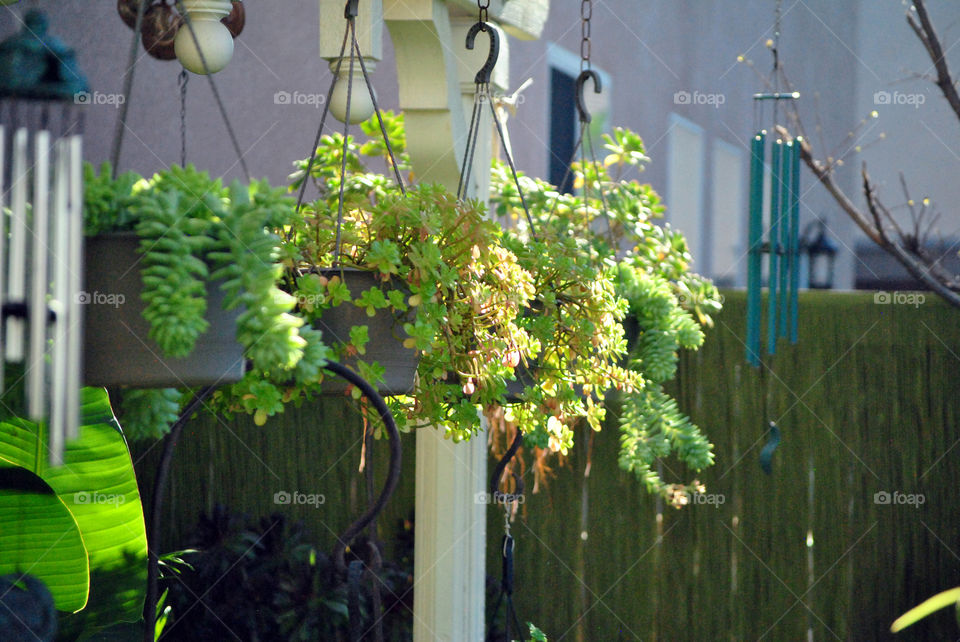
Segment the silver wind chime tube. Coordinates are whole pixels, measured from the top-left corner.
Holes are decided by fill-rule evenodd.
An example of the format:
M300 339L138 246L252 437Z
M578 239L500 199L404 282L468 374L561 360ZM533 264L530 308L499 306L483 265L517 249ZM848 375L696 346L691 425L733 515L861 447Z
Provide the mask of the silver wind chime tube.
M65 442L78 436L80 407L82 320L81 304L83 227L82 222L82 137L78 111L67 105L45 105L40 108L15 99L0 109L0 208L5 233L0 233L0 300L3 312L0 327L0 393L4 392L4 375L8 364L21 364L25 381L26 415L33 422L46 422L50 465L62 465Z

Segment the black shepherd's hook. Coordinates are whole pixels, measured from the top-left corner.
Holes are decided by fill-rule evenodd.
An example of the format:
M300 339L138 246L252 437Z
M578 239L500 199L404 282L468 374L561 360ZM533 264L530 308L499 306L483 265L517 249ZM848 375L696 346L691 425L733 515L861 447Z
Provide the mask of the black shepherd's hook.
M508 463L515 455L521 445L523 440L523 435L518 429L516 435L512 444L498 463L491 478L490 487L490 497L494 496L498 489L504 471ZM518 485L515 494L520 496L523 492L522 479L514 473L514 477Z
M576 80L576 106L579 116L580 122L591 123L592 116L587 109L584 98L584 84L588 78L593 80L594 93L600 94L602 90L601 80L598 73L591 69L582 70Z
M362 393L372 404L383 422L390 437L390 459L386 482L377 501L339 536L333 551L333 557L339 570L346 573L347 569L344 558L346 548L350 543L381 511L394 491L399 479L402 454L399 432L389 409L383 399L370 383L351 370L336 362L327 362L324 368L343 378L360 389Z
M499 39L496 29L483 22L477 22L469 29L466 39L466 48L473 51L476 35L482 31L488 33L490 40L489 51L488 56L483 66L477 73L474 80L478 84L486 84L490 82L490 76L499 56L499 50L500 46Z

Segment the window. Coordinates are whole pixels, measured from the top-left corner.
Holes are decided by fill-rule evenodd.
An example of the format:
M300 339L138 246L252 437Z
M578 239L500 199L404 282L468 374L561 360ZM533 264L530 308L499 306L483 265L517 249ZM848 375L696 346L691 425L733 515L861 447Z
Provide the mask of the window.
M712 148L711 213L708 232L711 238L710 274L716 283L723 287L734 287L745 283L746 264L744 251L746 247L746 221L747 211L743 202L744 170L744 154L741 149L723 141L715 140Z
M568 174L568 166L573 157L575 145L580 134L578 114L576 108L576 79L580 72L580 57L552 43L548 45L547 55L549 74L549 138L548 181L559 186L562 192L571 193L573 189L572 175ZM590 125L590 135L596 155L602 147L602 135L609 121L610 89L610 76L603 71L593 67L601 79L602 93L596 94L593 90L592 82L588 81L585 86L585 104L592 117Z
M703 129L692 122L675 114L671 114L668 145L666 217L672 227L682 232L687 240L689 249L695 260L702 260L704 249L703 185L704 181L704 142Z

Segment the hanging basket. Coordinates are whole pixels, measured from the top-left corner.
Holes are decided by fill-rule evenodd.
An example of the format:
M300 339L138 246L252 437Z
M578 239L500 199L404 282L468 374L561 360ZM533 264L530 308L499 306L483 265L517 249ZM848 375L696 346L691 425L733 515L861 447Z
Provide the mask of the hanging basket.
M375 385L377 390L383 396L413 394L419 358L416 350L403 347L403 342L408 336L401 326L406 319L397 319L388 309L377 310L373 317L368 316L366 310L348 302L324 311L322 318L314 322L314 326L323 332L323 338L328 345L348 343L351 327L367 325L369 340L366 346L366 353L360 357L367 363L378 362L385 370L382 381ZM340 268L321 271L321 275L328 278L339 276L355 298L368 289L382 285L373 273L356 269ZM345 379L338 377L324 380L321 391L325 394L336 395L343 394L350 384ZM341 363L357 371L357 357L345 357Z
M116 233L87 238L85 248L85 283L81 298L84 315L84 385L148 388L199 386L233 383L241 379L245 371L243 348L236 338L236 323L240 310L223 311L222 306L224 295L217 282L207 284L208 302L206 316L209 328L197 341L193 352L185 358L165 358L161 349L148 337L150 326L142 315L147 304L141 299L142 285L140 269L139 238L135 233Z

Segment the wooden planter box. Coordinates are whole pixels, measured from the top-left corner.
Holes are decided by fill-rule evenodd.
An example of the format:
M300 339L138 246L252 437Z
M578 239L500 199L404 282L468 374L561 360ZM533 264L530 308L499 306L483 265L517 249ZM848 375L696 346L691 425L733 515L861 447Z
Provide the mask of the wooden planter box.
M222 306L224 295L217 283L207 283L208 306L206 316L210 328L197 340L194 352L182 359L164 357L160 348L148 337L149 325L142 315L146 305L141 298L142 286L140 270L141 256L137 251L140 239L133 233L118 233L88 238L85 245L84 326L84 385L153 388L195 386L232 383L241 379L245 371L243 349L236 339L236 321L240 310L223 311Z
M314 326L322 331L324 340L329 346L349 342L350 328L365 324L368 328L369 341L366 346L366 354L359 357L367 363L376 361L386 369L382 380L376 387L379 393L384 396L412 394L419 360L416 350L403 347L403 342L408 336L402 327L403 320L399 320L387 310L377 310L375 316L369 317L364 309L349 303L324 311L322 318L314 322ZM381 285L373 273L360 270L344 269L322 271L324 277L340 276L354 298L367 289ZM344 379L330 375L323 381L322 390L324 394L338 395L343 393L349 385ZM351 356L342 363L352 369L357 370L357 358Z

